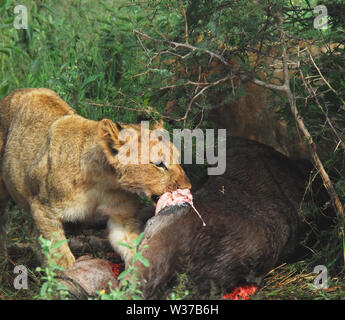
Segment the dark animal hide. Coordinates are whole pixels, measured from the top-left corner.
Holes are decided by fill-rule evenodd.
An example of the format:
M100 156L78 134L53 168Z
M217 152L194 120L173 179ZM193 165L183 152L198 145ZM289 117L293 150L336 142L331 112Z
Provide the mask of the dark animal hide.
M145 268L139 262L137 266L146 282L142 288L146 299L162 298L174 285L178 273L186 272L189 279L195 286L199 297L210 298L210 291L226 292L245 282L260 284L261 280L267 272L295 251L299 226L298 208L304 192L305 176L296 164L270 147L241 138L230 137L227 153L227 170L223 176L211 176L201 189L194 194L194 204L207 224L204 228L202 223L192 208L188 205L169 207L165 208L147 222L144 237L140 246L144 256L150 261L150 268Z

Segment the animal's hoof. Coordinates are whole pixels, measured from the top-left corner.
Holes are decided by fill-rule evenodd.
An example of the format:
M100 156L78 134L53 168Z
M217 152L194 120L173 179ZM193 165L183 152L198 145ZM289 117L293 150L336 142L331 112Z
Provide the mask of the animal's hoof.
M70 294L77 299L86 299L91 296L97 296L97 291L106 290L109 288L109 281L114 289L119 283L117 277L120 271L120 266L112 264L108 261L102 259L94 258L90 256L83 256L78 258L73 266L67 269L63 274L60 283L66 286Z

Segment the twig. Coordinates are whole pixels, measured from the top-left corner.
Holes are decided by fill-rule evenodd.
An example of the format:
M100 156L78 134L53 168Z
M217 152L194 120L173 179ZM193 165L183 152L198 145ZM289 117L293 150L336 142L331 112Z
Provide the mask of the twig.
M209 86L213 86L219 84L217 80L217 82L197 82L188 80L187 82L178 84L165 86L160 88L160 90L170 89L175 88L181 86L185 86L192 85L202 87ZM218 81L224 80L224 78L220 80ZM231 79L230 77L229 80Z
M202 89L195 95L193 97L189 103L186 111L184 116L180 119L184 121L184 123L185 123L192 106L193 103L195 99L208 89L221 83L231 79L232 77L233 76L228 76L219 80L208 85Z
M223 57L207 49L203 49L189 44L187 43L181 43L164 39L160 39L154 38L146 34L135 29L134 28L133 32L140 35L141 36L154 42L159 42L168 43L169 45L173 45L176 50L179 46L180 47L186 48L193 51L201 51L209 55L214 58L216 58L221 61L224 65L230 68L231 66Z
M108 107L127 110L138 112L143 112L150 113L151 111L143 109L139 109L128 107L123 106L119 105L114 105L102 103L88 102L84 102L87 104L99 107ZM155 112L154 109L153 111Z
M143 11L145 15L147 20L151 22L150 24L154 31L158 34L163 38L166 40L167 40L166 36L161 32L157 29L154 23L152 23L153 20L154 22L154 18L157 12L157 9L156 12L155 11L154 16L150 18L148 15L147 11L140 1L139 0L139 5Z
M283 85L277 85L269 83L267 83L263 81L256 78L254 78L250 80L250 81L260 86L264 87L268 89L284 92L286 92L286 87Z
M149 109L143 109L141 108L139 109L117 105L108 104L92 102L85 102L86 104L91 105L98 107L107 107L121 109L132 111L139 113L139 112L143 112L147 114L154 113L156 114L162 119L170 120L175 121L179 121L182 119L176 119L163 115L157 111L149 107Z
M339 221L344 220L344 211L342 205L330 179L317 153L316 146L311 135L308 130L304 123L303 119L297 110L296 101L295 97L292 92L289 83L289 78L287 58L287 46L285 40L285 35L284 30L280 29L282 47L283 79L283 85L276 85L272 84L256 79L252 79L252 82L267 88L280 91L285 93L288 99L290 106L291 111L300 130L306 139L308 143L310 151L311 156L313 160L315 167L320 174L324 185L330 197L332 205L337 215Z
M9 254L8 256L7 254L7 258L10 263L15 267L18 265L12 260L12 259ZM27 275L33 280L37 283L39 283L39 280L38 279L34 277L28 272Z
M140 45L144 51L146 55L150 60L151 62L152 60L152 59L148 51L144 45L143 44L139 35L137 35L137 39L138 39Z
M188 24L187 20L186 13L185 9L181 0L179 2L181 9L185 24L185 43L188 44L189 44L189 37Z
M316 64L308 48L306 48L306 50L311 61L314 67L317 71L319 74L321 78L324 82L329 88L339 99L342 103L343 104L342 109L345 110L345 101L340 97L339 97L337 92L329 83L324 77L320 70Z
M312 87L311 86L311 85L306 82L304 75L301 69L299 69L299 72L303 83L305 87L314 100L321 111L324 115L326 119L326 121L332 130L334 134L338 140L338 141L335 151L340 144L345 151L345 145L341 137L340 138L336 130L330 120L327 114L324 110L322 106L317 97L316 93Z

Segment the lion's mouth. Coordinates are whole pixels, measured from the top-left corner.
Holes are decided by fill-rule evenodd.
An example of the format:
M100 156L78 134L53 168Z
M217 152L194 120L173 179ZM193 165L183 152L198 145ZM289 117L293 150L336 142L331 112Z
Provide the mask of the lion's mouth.
M193 197L191 193L190 189L178 189L172 192L165 192L161 197L160 195L159 200L156 205L155 215L156 215L164 208L169 206L173 206L180 205L186 203L188 203L194 210L197 214L201 220L203 224L203 226L207 226L206 225L200 214L196 209L194 206L193 201Z
M160 197L159 195L154 195L154 193L151 197L151 199L156 205Z

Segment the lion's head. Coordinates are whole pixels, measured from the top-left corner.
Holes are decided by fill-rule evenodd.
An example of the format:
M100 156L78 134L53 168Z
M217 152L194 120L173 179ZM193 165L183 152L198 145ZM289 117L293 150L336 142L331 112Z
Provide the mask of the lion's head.
M162 123L158 123L150 130L148 126L148 122L139 124L121 124L105 119L99 122L98 133L101 147L118 180L119 185L125 190L136 193L140 195L145 195L155 203L164 192L180 189L190 189L192 185L179 164L179 153L175 146L171 143L167 133L164 129Z

